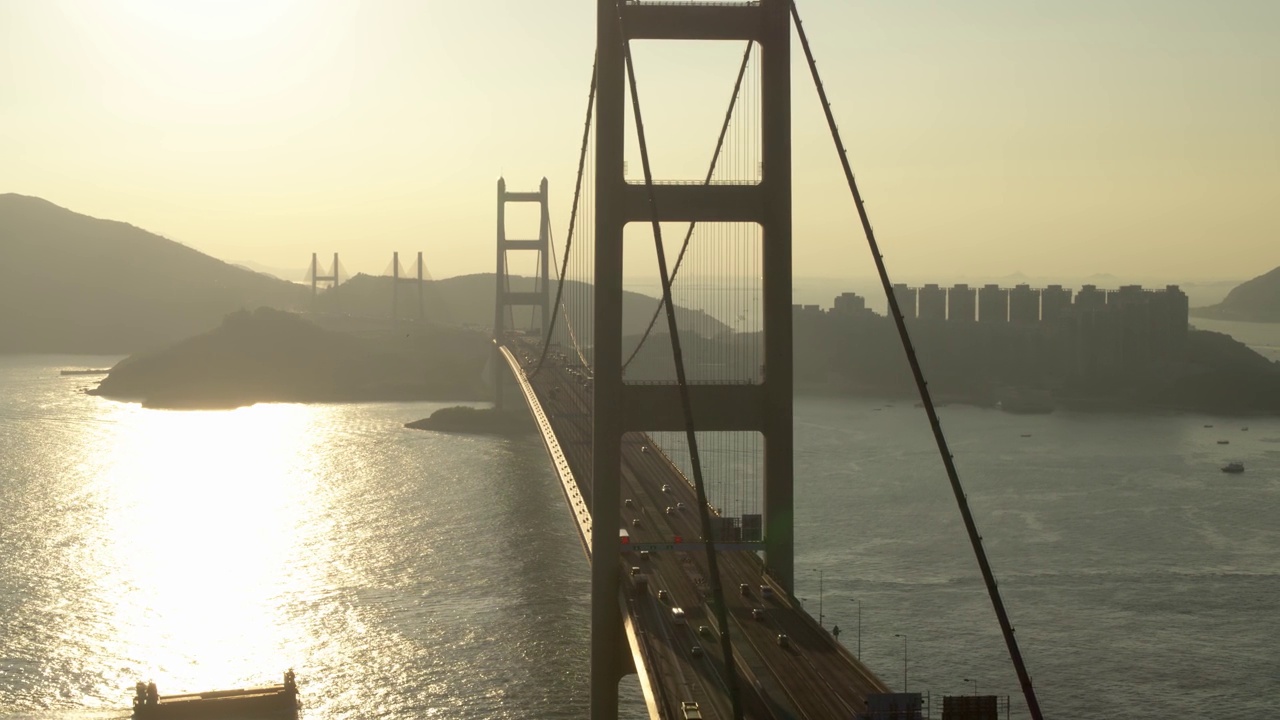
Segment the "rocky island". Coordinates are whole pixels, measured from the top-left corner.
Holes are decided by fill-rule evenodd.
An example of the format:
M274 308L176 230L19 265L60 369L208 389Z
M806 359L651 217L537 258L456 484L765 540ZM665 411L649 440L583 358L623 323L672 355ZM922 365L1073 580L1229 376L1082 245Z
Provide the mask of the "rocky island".
M370 330L358 334L326 330L296 314L267 308L232 313L215 329L153 352L133 355L118 363L91 394L118 400L137 401L148 407L205 409L238 407L261 402L477 401L489 398L481 372L492 350L488 338L479 331L434 326Z
M407 423L405 427L414 429L476 434L517 435L534 433L535 426L528 412L522 407L503 410L495 408L476 408L464 406L456 406L437 410L430 417Z

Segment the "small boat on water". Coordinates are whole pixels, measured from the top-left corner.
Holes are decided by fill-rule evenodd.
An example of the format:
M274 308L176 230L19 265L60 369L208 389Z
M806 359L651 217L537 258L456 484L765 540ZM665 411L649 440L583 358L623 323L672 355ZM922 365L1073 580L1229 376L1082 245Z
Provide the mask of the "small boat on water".
M233 718L237 720L297 720L299 708L298 695L294 673L290 670L285 673L283 684L175 695L160 696L154 683L138 683L133 701L132 720L219 720Z
M1210 428L1215 427L1211 424L1206 424L1205 423L1204 428Z
M1221 471L1225 473L1236 474L1243 473L1245 469L1242 462L1230 462L1221 468Z
M1219 440L1218 439L1217 444L1222 445L1224 445L1229 444L1229 440Z

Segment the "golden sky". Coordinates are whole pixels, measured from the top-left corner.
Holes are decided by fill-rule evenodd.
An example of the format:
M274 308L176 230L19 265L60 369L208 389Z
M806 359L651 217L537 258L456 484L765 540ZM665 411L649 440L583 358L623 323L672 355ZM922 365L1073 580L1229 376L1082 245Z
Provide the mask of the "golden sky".
M42 197L79 212L129 222L219 257L302 271L312 252L340 252L347 271L381 273L395 250L407 258L422 250L433 277L493 271L495 180L528 190L549 177L556 239L564 242L594 43L595 3L585 0L382 0L0 0L0 190ZM1066 279L1096 273L1170 281L1254 277L1280 262L1280 2L1159 0L923 2L916 0L798 0L892 276L911 281L995 277L1017 272ZM737 44L647 43L636 50L638 81L659 176L697 180L705 170L741 52ZM797 276L867 276L873 269L798 45L793 42L795 269Z

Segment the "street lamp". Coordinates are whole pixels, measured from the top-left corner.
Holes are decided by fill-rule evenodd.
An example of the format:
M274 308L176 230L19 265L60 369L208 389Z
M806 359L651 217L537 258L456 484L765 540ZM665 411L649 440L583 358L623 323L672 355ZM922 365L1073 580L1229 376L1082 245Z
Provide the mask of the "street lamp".
M860 659L861 635L861 606L860 599L851 599L851 601L857 603L857 649L856 656L859 661Z
M905 634L895 634L894 637L900 637L903 639L904 657L904 665L903 674L904 678L903 683L903 692L906 693L908 688L907 683L908 656L907 637Z
M819 598L819 623L820 627L824 627L823 600L823 586L824 570L820 569L815 569L819 574L820 589Z
M978 696L978 681L975 679L969 679L967 678L963 680L966 682L972 682L974 685L974 696Z

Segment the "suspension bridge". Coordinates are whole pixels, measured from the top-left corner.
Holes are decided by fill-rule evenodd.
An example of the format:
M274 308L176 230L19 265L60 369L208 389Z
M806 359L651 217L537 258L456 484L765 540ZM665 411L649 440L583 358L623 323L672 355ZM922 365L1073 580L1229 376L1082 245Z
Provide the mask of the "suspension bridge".
M908 695L896 693L802 609L794 594L791 230L791 50L793 19L872 252L1033 718L1040 714L896 302L796 9L790 0L726 3L686 3L598 0L596 57L591 74L568 233L559 254L551 234L546 179L536 191L511 191L499 180L494 336L497 373L496 405L526 405L537 422L592 568L591 718L617 718L619 679L635 672L651 718L831 718L920 716ZM727 108L718 135L708 139L707 171L698 179L654 177L631 44L632 40L735 41L743 46L737 77L726 79ZM540 204L539 227L508 239L506 208L511 202ZM662 300L638 311L624 300L623 264L629 277L661 288ZM531 255L538 275L532 289L512 290L508 272L520 254ZM518 313L529 319L525 330L517 329Z

